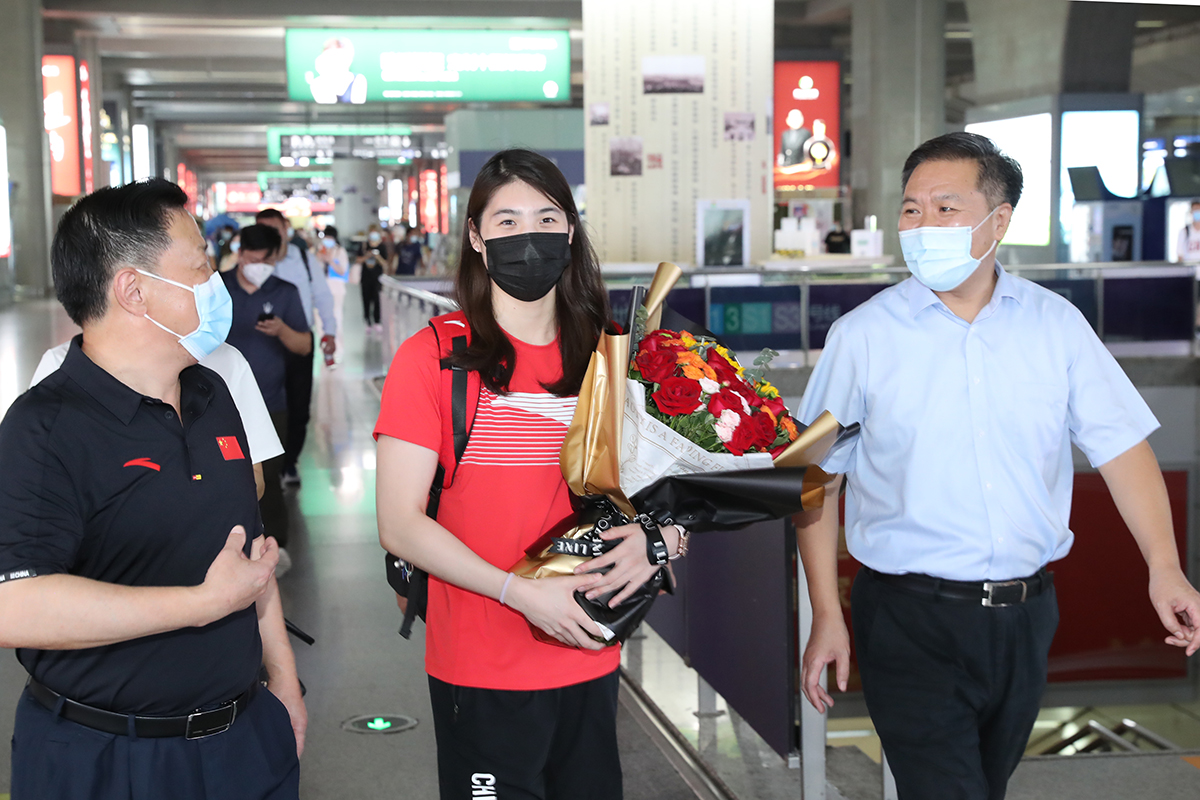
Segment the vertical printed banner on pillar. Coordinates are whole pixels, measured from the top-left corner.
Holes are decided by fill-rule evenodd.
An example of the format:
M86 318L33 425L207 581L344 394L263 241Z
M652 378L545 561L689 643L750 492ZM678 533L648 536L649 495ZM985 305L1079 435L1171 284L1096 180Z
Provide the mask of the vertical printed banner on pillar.
M656 262L697 263L696 224L698 201L749 201L750 261L759 263L771 253L772 210L774 5L770 0L656 0L652 4L630 0L583 0L585 147L588 222L602 263Z
M80 194L80 143L75 60L73 56L61 55L45 55L42 60L44 123L48 138L51 161L51 190L54 195L73 196Z

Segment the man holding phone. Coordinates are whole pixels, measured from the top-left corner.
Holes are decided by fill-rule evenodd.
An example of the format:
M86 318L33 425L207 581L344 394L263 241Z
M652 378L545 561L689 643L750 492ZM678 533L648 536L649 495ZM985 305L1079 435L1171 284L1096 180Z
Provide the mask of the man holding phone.
M305 356L312 351L312 339L299 293L295 286L273 275L275 258L280 248L281 236L275 228L261 223L241 229L237 268L221 275L233 300L233 322L226 341L240 351L250 365L276 430L282 440L286 435L288 414L286 375L289 355ZM263 463L265 491L260 504L266 534L275 537L280 546L280 575L290 566L290 557L286 555L288 531L286 507L283 500L280 478L282 458L274 458Z

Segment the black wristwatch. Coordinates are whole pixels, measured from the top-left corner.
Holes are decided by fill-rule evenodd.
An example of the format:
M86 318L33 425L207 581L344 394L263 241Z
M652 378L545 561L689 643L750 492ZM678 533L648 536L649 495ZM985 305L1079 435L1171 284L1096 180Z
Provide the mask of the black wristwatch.
M657 522L646 514L639 514L635 519L645 533L647 541L647 555L649 563L654 565L663 566L667 564L669 559L669 553Z

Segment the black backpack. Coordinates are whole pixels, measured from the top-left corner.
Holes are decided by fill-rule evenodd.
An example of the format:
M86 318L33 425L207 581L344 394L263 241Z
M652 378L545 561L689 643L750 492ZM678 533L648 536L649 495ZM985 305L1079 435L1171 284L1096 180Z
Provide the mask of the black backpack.
M385 553L386 579L396 594L408 600L399 635L406 639L410 638L413 622L417 617L425 621L428 601L428 573L390 553ZM470 433L467 420L468 404L469 373L461 368L449 366L443 357L440 369L453 371L450 404L454 449L455 470L466 448ZM436 520L446 476L440 457L431 486L425 515ZM468 343L463 322L464 334L451 337L451 351L456 353L465 349ZM429 324L439 344L439 354L443 349L437 327L431 319ZM454 477L452 472L451 485Z

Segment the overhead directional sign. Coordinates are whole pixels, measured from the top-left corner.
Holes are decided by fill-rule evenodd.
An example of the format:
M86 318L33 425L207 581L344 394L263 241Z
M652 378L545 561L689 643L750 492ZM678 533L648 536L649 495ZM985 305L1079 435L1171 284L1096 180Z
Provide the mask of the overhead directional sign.
M570 39L566 30L465 30L289 29L286 33L286 64L289 99L324 104L360 104L370 102L403 102L530 101L562 104L570 101Z

